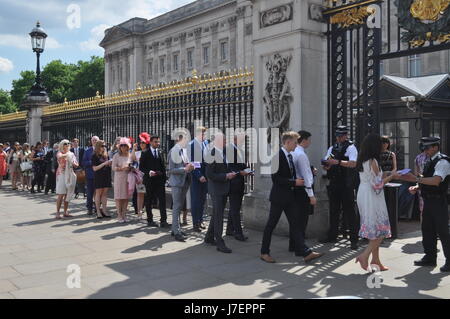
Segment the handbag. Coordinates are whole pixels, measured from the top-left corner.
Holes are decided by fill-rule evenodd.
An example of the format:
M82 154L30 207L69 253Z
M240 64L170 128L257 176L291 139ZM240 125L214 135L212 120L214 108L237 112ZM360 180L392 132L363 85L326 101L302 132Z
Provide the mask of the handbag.
M20 164L21 171L24 172L30 170L32 170L32 162L26 161Z
M75 172L77 179L76 177L77 181L77 184L81 184L85 183L86 179L85 172L84 170L76 170Z

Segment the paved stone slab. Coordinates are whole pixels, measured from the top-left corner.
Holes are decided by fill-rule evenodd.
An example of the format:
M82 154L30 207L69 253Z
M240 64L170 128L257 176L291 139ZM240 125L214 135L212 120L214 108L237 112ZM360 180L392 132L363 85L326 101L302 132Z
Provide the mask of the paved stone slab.
M21 298L185 298L204 299L223 298L227 299L244 298L315 298L345 296L355 296L363 298L450 298L450 275L441 273L438 268L415 268L412 262L422 256L421 236L418 223L400 223L400 230L404 231L397 240L384 242L380 250L382 261L392 269L381 274L380 288L370 288L376 283L371 275L363 271L354 261L364 246L357 251L350 250L348 241L343 240L335 244L320 244L313 239L306 240L309 246L327 254L315 262L306 264L301 257L297 257L288 251L288 242L286 237L274 236L271 249L277 264L267 264L259 260L262 235L259 231L247 230L249 241L242 243L228 236L224 239L234 253L228 255L217 252L215 247L203 244L203 234L192 233L192 225L184 229L190 234L186 243L175 242L167 229L148 228L130 212L130 224L119 224L114 220L100 220L86 215L83 199L75 200L71 207L74 218L56 221L54 217L55 207L54 196L34 195L13 192L3 187L0 191L0 200L3 204L0 210L0 299ZM72 264L79 265L81 273L81 288L68 289L67 284L67 267ZM441 251L438 258L439 267L443 264L444 259ZM114 204L110 201L110 212L114 213ZM156 211L155 220L159 217Z

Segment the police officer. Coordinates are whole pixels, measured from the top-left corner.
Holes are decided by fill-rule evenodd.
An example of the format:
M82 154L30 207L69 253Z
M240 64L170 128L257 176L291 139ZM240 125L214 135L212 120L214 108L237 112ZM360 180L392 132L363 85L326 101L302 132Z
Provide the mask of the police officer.
M437 239L439 235L441 241L446 261L445 265L439 269L443 272L450 272L450 235L448 225L449 220L448 211L447 194L450 176L450 159L445 155L440 153L440 139L436 137L425 137L420 140L425 149L425 153L429 156L430 160L424 165L423 175L415 176L411 174L406 175L401 179L412 182L417 182L417 185L410 188L410 193L415 194L419 188L424 201L422 225L423 244L425 255L422 259L414 262L415 266L436 266L437 252Z
M355 250L357 249L359 225L355 209L355 189L357 186L357 173L356 168L358 152L354 144L348 138L348 130L346 126L340 126L335 130L336 138L336 143L328 149L328 151L322 162L324 169L327 170L327 176L330 181L329 189L330 205L330 228L327 237L319 241L322 243L336 242L338 238L340 214L342 208L344 218L348 223L350 230L350 235L351 249Z

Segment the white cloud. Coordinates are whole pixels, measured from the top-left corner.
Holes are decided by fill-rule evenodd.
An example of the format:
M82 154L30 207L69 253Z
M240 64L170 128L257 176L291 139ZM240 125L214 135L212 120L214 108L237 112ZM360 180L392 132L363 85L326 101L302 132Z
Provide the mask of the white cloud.
M12 61L8 59L0 57L0 73L7 73L13 70L14 66Z
M31 50L31 40L29 36L24 35L4 34L0 34L0 45L3 46L12 47L20 49ZM62 45L55 39L49 36L46 40L46 48L49 49L57 49L62 47Z
M99 45L104 36L104 31L111 26L106 24L102 24L96 26L91 29L91 37L86 41L80 42L80 46L83 51L103 51L103 49Z

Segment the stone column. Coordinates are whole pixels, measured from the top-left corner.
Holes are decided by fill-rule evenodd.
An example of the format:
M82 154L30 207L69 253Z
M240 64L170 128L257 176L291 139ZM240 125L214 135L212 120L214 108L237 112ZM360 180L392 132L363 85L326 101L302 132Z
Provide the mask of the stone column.
M195 53L193 58L195 59L195 68L201 75L201 70L203 69L202 50L202 45L201 41L202 29L201 27L194 29L195 45Z
M218 71L218 66L220 61L219 48L219 41L218 36L219 22L214 22L210 25L211 33L211 59L210 63L212 72L213 74L217 69Z
M230 67L233 69L237 68L237 45L238 41L237 36L237 18L236 16L232 16L228 18L228 20L230 31L230 45L229 43L230 51Z
M180 50L179 61L180 65L179 66L180 70L181 78L186 78L187 62L186 40L186 32L182 32L179 36L180 46Z
M321 4L321 0L302 1L282 0L277 1L261 0L254 0L253 5L253 42L254 46L253 59L255 70L254 103L254 124L256 128L266 128L270 126L267 116L266 108L277 113L276 101L281 99L283 107L289 107L289 115L282 127L286 130L298 130L303 129L311 132L313 136L313 144L307 151L313 165L320 168L320 158L324 155L327 148L327 118L326 79L326 39L323 33L327 27L323 24L309 19L308 12L308 7L310 3ZM270 204L268 200L272 183L270 175L261 174L261 166L257 165L255 180L255 192L245 199L244 217L246 226L257 229L262 229L265 225L269 212ZM322 207L318 207L308 226L308 236L315 238L324 234L328 226L328 211ZM316 192L322 205L327 205L322 179L319 175L316 179ZM277 231L283 234L287 234L288 228L287 220L283 216ZM275 85L281 83L282 87Z
M28 95L26 99L22 105L22 107L28 111L27 115L26 134L27 142L33 145L42 140L42 123L43 107L50 105L50 102L48 96L32 96Z
M111 59L112 55L110 54L105 54L105 95L110 93L111 87Z

